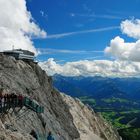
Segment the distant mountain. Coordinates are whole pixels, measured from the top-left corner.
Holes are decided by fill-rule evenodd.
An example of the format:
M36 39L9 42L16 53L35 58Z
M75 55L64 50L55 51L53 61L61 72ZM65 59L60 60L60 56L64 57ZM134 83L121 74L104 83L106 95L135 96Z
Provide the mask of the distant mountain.
M55 75L53 78L53 83L57 89L61 91L62 92L67 93L67 94L72 96L75 97L86 96L87 94L85 90L84 92L82 88L81 90L81 88L77 86L68 79L65 77L59 75Z
M96 76L94 77L85 77L81 76L75 77L67 77L59 75L54 75L53 78L55 87L62 92L64 92L72 96L77 96L75 97L84 96L91 96L97 99L104 98L110 98L114 97L121 98L126 98L130 99L139 100L140 98L140 78L112 78Z

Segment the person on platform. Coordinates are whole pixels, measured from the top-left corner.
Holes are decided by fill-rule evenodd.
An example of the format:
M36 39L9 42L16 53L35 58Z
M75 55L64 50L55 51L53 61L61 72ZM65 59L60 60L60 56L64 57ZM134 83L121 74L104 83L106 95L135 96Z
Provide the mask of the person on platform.
M51 130L48 134L47 139L48 140L55 140L53 136Z

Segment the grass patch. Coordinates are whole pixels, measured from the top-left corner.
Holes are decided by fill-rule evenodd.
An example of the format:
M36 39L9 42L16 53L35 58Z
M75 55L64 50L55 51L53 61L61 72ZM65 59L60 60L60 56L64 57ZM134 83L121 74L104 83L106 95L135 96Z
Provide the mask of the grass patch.
M85 96L83 97L78 98L84 103L91 105L96 105L96 100L92 98Z
M113 103L117 102L122 103L127 103L131 102L125 99L118 98L112 97L113 98L105 99L100 99L106 103Z

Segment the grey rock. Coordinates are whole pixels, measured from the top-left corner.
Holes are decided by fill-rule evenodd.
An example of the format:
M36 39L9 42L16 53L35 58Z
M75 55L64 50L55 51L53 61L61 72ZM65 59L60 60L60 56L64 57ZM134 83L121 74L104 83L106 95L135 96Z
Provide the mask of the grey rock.
M5 56L2 54L0 54L0 88L3 88L5 93L12 93L21 94L25 96L29 97L37 102L41 105L45 107L45 110L43 114L38 114L29 109L23 107L20 111L17 107L14 112L12 109L7 112L7 114L1 115L0 124L0 129L2 130L0 136L0 140L4 139L5 140L13 140L12 136L16 140L33 139L29 134L32 129L35 129L40 137L45 138L48 132L51 130L57 140L64 140L83 140L81 137L81 133L88 133L81 127L80 131L75 122L74 113L71 109L71 102L76 105L77 108L86 108L86 110L82 111L78 114L84 114L78 117L88 118L90 132L94 134L101 139L114 140L119 140L119 136L110 125L105 126L106 122L100 117L92 111L87 107L82 104L79 100L74 99L66 100L68 97L61 94L52 86L52 78L47 75L45 71L44 71L36 64L32 62L25 62L21 60L16 60L12 57ZM99 124L104 129L99 129ZM87 117L89 114L90 111L90 117ZM85 125L84 122L81 126ZM4 126L10 126L8 128ZM46 126L43 125L45 122ZM97 122L94 124L95 120Z

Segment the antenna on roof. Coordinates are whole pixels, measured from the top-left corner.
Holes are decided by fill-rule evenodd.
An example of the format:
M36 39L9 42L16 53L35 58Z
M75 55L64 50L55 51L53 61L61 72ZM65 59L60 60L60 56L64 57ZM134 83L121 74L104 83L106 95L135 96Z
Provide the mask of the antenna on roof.
M12 50L14 50L14 45L12 45Z

